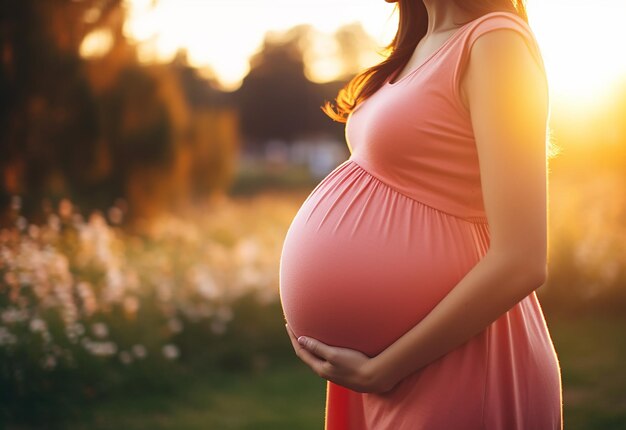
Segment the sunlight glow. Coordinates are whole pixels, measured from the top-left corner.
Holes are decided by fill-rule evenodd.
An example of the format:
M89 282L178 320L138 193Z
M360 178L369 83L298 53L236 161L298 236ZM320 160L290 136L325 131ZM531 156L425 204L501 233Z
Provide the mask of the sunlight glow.
M265 1L251 0L214 0L210 1L190 0L160 0L154 8L150 0L127 0L129 17L125 30L126 35L138 42L148 42L154 46L143 52L142 61L167 61L174 56L176 48L181 47L186 49L191 64L199 68L210 66L226 88L235 89L249 70L248 58L260 48L265 34L268 30L284 31L298 24L308 23L321 32L331 33L343 25L359 21L381 46L387 44L396 22L389 18L394 7L381 0L301 0L297 2L282 0ZM316 80L332 79L340 69L334 60L320 58L319 63L310 67Z
M338 46L331 36L338 28L358 21L377 44L368 57L358 60L364 68L381 60L375 49L389 44L397 24L397 16L392 14L394 6L382 0L265 0L158 0L126 0L129 16L124 33L138 44L140 60L146 62L166 62L171 60L179 49L186 49L189 63L200 69L211 70L225 89L236 89L249 70L248 58L260 49L265 33L270 30L280 32L300 24L310 24L316 31L311 50L306 56L307 76L314 81L323 82L339 78L345 72ZM597 0L593 3L581 0L529 0L527 4L530 22L543 52L552 93L586 104L599 100L611 91L617 79L626 75L626 55L621 54L626 36L626 27L621 22L626 16L626 2L613 0ZM86 40L84 49L95 44Z
M626 26L622 23L626 16L626 2L611 0L596 0L591 4L585 1L561 0L540 1L536 0L529 3L529 19L542 50L552 93L567 101L586 105L600 102L609 95L618 80L626 75L626 57L623 44L626 40Z
M108 53L113 46L113 36L110 30L104 29L98 29L100 30L95 30L88 34L83 40L79 48L80 57L93 59L102 57Z

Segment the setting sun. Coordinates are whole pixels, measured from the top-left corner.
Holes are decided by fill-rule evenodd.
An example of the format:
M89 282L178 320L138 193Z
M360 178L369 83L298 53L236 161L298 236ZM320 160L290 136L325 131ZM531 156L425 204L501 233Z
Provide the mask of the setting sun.
M542 49L552 92L570 102L596 102L608 94L617 80L626 76L626 58L623 54L623 43L626 39L626 28L623 24L623 20L626 15L626 3L609 0L600 0L593 2L553 0L541 2L535 1L528 2L529 19Z

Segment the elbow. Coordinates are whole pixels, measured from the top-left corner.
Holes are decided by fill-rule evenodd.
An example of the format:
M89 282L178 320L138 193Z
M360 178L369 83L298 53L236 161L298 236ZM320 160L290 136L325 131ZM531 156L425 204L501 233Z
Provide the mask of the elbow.
M548 273L547 264L545 260L538 259L538 261L532 261L529 259L517 265L516 272L520 281L520 287L524 296L530 294L546 283Z
M510 280L510 287L518 291L519 295L525 297L546 283L548 275L547 258L541 253L533 256L533 252L520 252L520 249L515 250L497 251L492 249L495 258L503 276Z
M545 261L544 262L533 265L533 267L529 269L529 285L531 288L531 292L535 290L544 285L547 280L548 272L547 265Z

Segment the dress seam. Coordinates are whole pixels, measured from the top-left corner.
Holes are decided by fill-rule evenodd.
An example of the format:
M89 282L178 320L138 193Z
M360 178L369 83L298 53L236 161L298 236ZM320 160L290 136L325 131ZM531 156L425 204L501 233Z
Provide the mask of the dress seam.
M426 207L445 215L473 224L488 224L486 216L478 216L464 217L457 215L451 213L432 206L416 199L408 195L394 187L390 185L379 177L363 167L363 166L353 159L349 157L348 161L355 165L367 174L382 184L395 192L412 201L418 204Z
M491 330L488 326L486 336L487 334L487 339L486 343L487 345L487 349L485 371L484 383L483 396L481 416L481 426L483 430L486 430L485 417L485 408L486 404L487 392L488 383L487 383L489 367L490 354L491 348L490 349Z

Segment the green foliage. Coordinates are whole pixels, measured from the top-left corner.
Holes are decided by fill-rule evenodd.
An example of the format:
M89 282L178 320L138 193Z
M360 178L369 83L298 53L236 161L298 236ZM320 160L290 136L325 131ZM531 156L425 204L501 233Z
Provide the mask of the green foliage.
M181 218L164 215L141 231L131 232L119 228L125 209L116 206L108 211L108 220L96 211L85 220L67 200L41 224L30 223L18 213L15 227L0 230L0 387L0 418L12 421L58 423L106 399L131 394L176 393L184 381L225 371L256 375L293 362L293 354L285 333L283 316L278 299L278 266L283 236L306 193L301 191L293 194L261 194L251 198L225 199ZM623 233L620 204L609 201L586 208L582 203L590 195L580 186L577 194L565 192L565 184L553 184L560 193L551 213L551 279L539 296L548 316L560 314L578 315L611 309L623 311L623 271L606 269L604 265L623 257L619 247ZM605 398L620 398L625 381L605 376L620 365L624 352L617 340L623 329L595 326L591 317L574 330L565 324L554 333L558 353L562 347L565 386L587 388L601 380L611 381L593 395L593 403L578 403L574 412L613 428L624 412L608 413L598 406ZM583 225L558 221L573 208L589 221ZM596 289L594 295L605 299L590 301L590 288ZM243 394L234 391L229 395L234 399ZM610 236L602 235L607 228L614 233ZM617 347L609 351L603 342ZM594 337L593 329L605 334Z
M562 372L564 411L564 428L570 430L602 429L613 430L625 429L626 417L626 374L623 370L623 364L626 359L626 338L624 334L626 327L626 318L622 315L610 316L599 314L592 315L560 317L548 315L548 323L559 359Z
M257 193L272 190L299 190L313 188L319 180L312 177L310 171L307 166L291 165L287 165L274 168L266 163L249 163L239 168L238 174L235 178L229 190L230 195L253 195Z
M270 364L267 368L245 371L191 372L181 376L176 385L168 390L144 390L141 394L123 393L103 399L97 404L93 404L74 419L64 423L62 428L69 430L122 428L126 430L145 429L176 430L233 429L319 429L323 427L324 398L325 390L324 382L291 355L284 362ZM555 318L548 315L548 323L561 365L563 376L564 406L564 428L570 430L604 429L622 430L626 421L626 375L622 370L626 355L626 339L623 334L626 323L625 317L591 316L580 318Z
M274 240L284 221L267 202L256 202L256 213L267 215L254 223L236 222L251 215L228 201L214 207L221 215L190 225L173 218L155 222L153 231L132 235L107 222L99 213L92 213L86 222L68 201L63 201L58 212L50 215L45 225L29 224L20 216L16 227L0 231L0 387L0 417L6 420L36 423L57 421L75 413L87 403L119 392L170 389L179 378L191 369L198 371L261 369L285 356L289 348L277 294L277 256ZM264 251L273 249L274 253L268 256Z
M76 419L63 423L63 429L68 430L88 429L93 430L117 428L129 430L150 428L163 430L174 429L266 430L319 429L323 427L325 382L293 359L283 365L270 367L262 371L227 371L207 373L196 372L180 379L177 387L168 392L145 392L139 397L121 395L107 399L83 413Z

